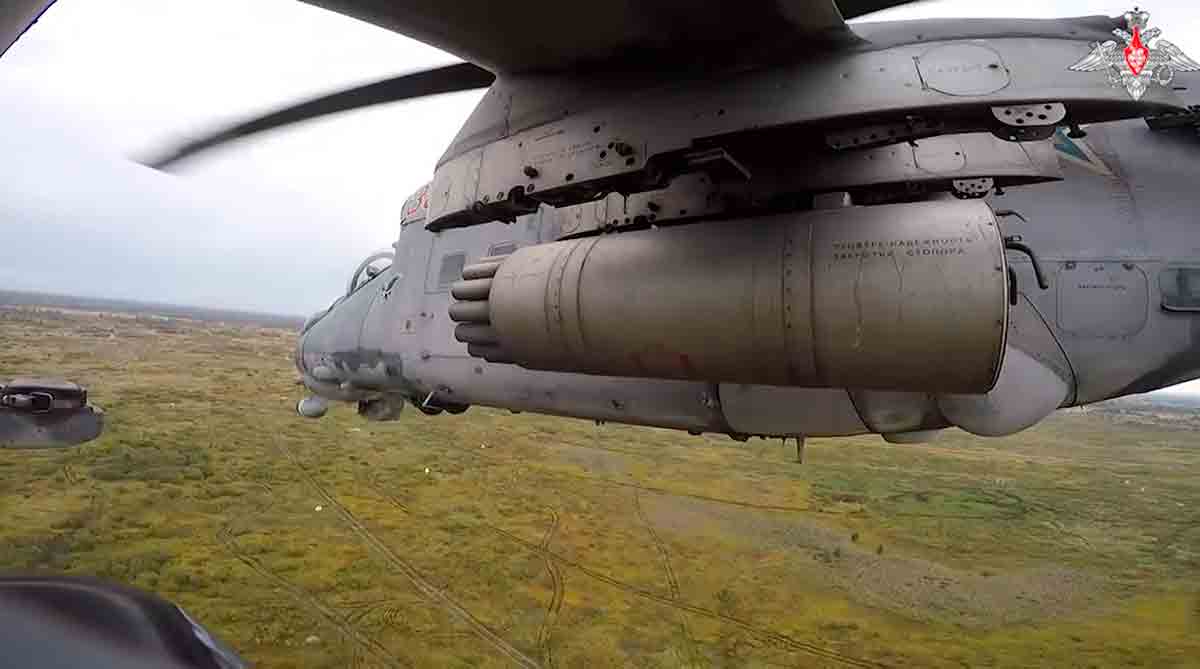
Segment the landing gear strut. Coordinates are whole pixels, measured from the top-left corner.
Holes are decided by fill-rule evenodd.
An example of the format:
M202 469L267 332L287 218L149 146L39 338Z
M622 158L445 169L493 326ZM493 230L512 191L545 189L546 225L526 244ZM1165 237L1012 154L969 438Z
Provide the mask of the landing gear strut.
M456 415L464 413L471 405L444 401L437 398L435 392L430 392L422 402L416 405L418 409L427 415L438 415L444 411L449 414Z

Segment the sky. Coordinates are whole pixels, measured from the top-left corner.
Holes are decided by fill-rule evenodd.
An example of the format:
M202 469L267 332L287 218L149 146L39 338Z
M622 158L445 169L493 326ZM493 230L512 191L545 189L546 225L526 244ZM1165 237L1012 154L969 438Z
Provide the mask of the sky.
M300 314L320 309L337 296L358 260L395 240L402 199L430 178L434 164L483 93L469 92L351 112L277 131L198 157L172 176L155 172L132 161L186 136L303 98L400 73L454 62L456 58L406 37L293 0L59 0L0 61L0 283L8 288ZM1107 0L1024 1L935 0L876 14L879 19L961 16L1061 16L1123 13L1131 5ZM1193 0L1161 0L1143 5L1170 39L1191 53L1200 53L1200 13Z
M304 314L327 305L339 293L358 260L395 240L402 200L431 177L434 163L483 93L471 92L350 113L281 131L194 160L176 175L159 174L130 161L183 137L302 98L347 86L456 61L445 53L379 28L290 0L59 0L0 60L0 283L9 288Z

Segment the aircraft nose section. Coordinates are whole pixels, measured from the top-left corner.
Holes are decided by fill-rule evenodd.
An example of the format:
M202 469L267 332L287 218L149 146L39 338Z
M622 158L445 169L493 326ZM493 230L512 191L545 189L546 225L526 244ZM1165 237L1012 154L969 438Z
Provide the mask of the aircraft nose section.
M305 375L309 373L305 362L305 358L304 354L306 341L306 334L302 333L297 338L295 347L293 353L293 362L297 370L301 375Z
M362 325L362 315L355 310L356 302L339 300L330 308L311 317L302 329L294 352L294 362L299 373L301 382L311 392L327 400L346 401L356 401L363 398L367 392L354 387L355 370L353 363L358 351L358 335ZM315 410L302 412L302 416L320 412Z
M309 329L329 311L316 313L306 321L299 334L293 354L293 362L300 376L298 384L303 386L313 394L301 399L296 406L297 413L302 417L314 419L324 417L329 407L327 395L335 399L342 399L338 385L323 382L314 378L312 367L306 360L306 350L319 356L323 353L318 346L312 345ZM329 369L319 364L315 367L324 373Z
M311 330L327 315L332 311L333 306L317 312L306 319L299 332L295 349L293 353L294 364L301 375L310 375L309 366L306 362L306 351L313 353L313 347L310 341ZM323 351L314 351L319 354Z

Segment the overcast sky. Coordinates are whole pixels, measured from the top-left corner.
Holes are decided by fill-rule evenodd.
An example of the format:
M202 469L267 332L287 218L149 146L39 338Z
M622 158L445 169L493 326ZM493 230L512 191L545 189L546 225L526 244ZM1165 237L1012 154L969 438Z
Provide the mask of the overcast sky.
M159 174L128 161L180 136L314 94L456 60L442 52L378 28L290 0L59 0L0 62L0 285L27 289L305 314L328 305L362 256L395 240L400 203L407 194L429 179L435 161L482 94L474 92L356 112L277 132L191 162L176 176Z
M470 92L350 113L280 131L193 160L177 176L159 174L128 161L178 137L328 90L454 61L448 54L387 31L291 0L59 0L0 61L0 285L11 288L305 314L329 304L361 257L394 241L402 199L431 177L433 165L482 94ZM878 15L890 19L936 16L1061 16L1121 13L1131 7L1121 2L1010 0L1000 3L958 0L930 2ZM1194 55L1200 52L1200 11L1193 0L1162 0L1144 4L1167 37Z

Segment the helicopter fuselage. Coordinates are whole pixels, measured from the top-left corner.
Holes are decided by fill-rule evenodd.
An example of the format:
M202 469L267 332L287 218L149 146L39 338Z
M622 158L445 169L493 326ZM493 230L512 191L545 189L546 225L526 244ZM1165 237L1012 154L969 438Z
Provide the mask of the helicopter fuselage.
M916 435L954 425L985 435L1007 434L1029 426L1058 408L1148 391L1200 377L1200 238L1196 231L1200 176L1200 139L1191 131L1153 131L1140 119L1089 126L1086 138L1072 138L1061 128L1051 139L1025 144L1052 148L1061 179L1005 189L986 196L1004 237L1018 236L1035 253L1050 286L1041 290L1027 257L1007 254L1019 290L1010 297L1005 362L991 391L980 393L929 393L925 389L809 387L547 371L473 357L455 335L456 323L450 318L451 290L467 265L561 238L561 222L543 213L435 233L424 228L420 197L407 206L391 266L350 292L305 330L296 360L309 388L322 397L367 403L410 401L429 412L479 405L597 420L744 436L835 436L874 432L887 436ZM739 224L744 235L758 235L752 218ZM696 221L683 228L731 223ZM858 208L847 195L837 206Z

